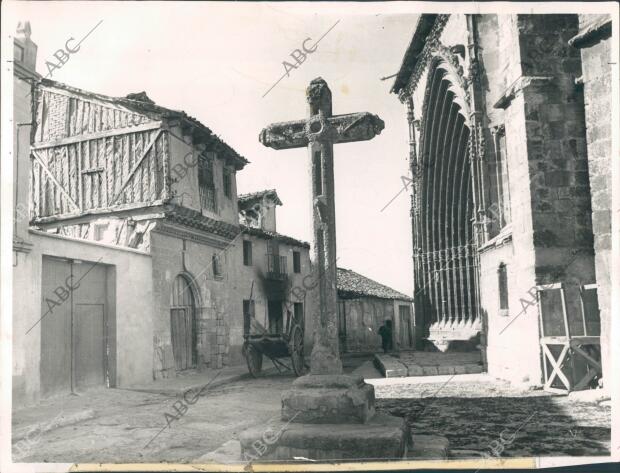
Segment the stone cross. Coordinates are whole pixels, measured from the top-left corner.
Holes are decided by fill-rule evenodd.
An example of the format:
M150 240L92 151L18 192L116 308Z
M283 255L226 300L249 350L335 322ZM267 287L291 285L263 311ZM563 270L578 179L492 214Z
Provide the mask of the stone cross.
M333 156L333 144L371 140L384 129L384 123L378 116L365 112L332 116L332 103L331 92L326 82L321 77L311 81L306 91L308 106L308 119L271 124L260 132L259 140L262 144L277 150L294 148L307 147L309 152L313 210L314 257L318 272L319 308L314 318L315 328L315 336L311 359L311 375L340 374L342 370L338 344L336 246Z

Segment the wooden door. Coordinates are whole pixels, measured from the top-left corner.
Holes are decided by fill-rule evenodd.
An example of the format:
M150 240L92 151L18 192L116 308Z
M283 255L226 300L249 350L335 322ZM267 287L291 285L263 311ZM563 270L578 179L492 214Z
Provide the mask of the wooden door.
M283 323L282 302L278 300L276 301L268 300L268 317L269 333L274 334L281 334L283 329Z
M74 314L74 333L75 347L74 351L75 383L76 388L81 389L102 385L106 383L105 374L104 336L105 332L104 319L104 304L76 304Z
M71 392L71 359L72 355L71 336L71 300L66 293L65 281L71 281L71 264L67 261L43 257L42 266L42 285L41 289L42 299L40 328L41 336L40 379L42 397ZM67 297L64 301L60 298L62 294ZM26 336L32 336L32 332Z
M343 301L338 301L338 328L339 344L340 352L347 352L347 335L346 312L346 303Z
M42 265L42 289L41 352L41 390L44 397L56 394L67 393L87 388L107 385L106 269L96 262L78 262L44 257Z
M178 371L196 367L196 342L197 344L196 334L195 307L193 293L190 284L184 276L178 275L174 282L171 297L171 336L172 340L173 354L175 361L175 366Z
M107 343L106 312L105 308L106 300L106 268L99 264L86 262L72 264L74 286L80 285L72 292L73 300L73 332L74 346L73 353L74 375L74 385L78 390L107 384L106 375L106 347Z
M410 307L405 305L399 305L400 338L400 348L412 348L413 344L411 317Z

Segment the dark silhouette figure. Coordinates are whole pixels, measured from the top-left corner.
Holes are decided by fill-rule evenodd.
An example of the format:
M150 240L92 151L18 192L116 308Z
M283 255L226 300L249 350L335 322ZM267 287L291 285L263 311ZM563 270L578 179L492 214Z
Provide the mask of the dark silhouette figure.
M381 335L382 341L382 346L384 353L392 350L392 320L385 320L385 324L380 327L378 333L380 337Z

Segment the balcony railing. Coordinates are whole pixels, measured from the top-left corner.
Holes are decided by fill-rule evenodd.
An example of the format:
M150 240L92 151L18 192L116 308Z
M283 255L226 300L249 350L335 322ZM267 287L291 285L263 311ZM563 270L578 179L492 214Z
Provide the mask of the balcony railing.
M280 280L285 278L287 273L287 260L286 256L282 256L273 254L267 254L267 275L269 278L276 279Z

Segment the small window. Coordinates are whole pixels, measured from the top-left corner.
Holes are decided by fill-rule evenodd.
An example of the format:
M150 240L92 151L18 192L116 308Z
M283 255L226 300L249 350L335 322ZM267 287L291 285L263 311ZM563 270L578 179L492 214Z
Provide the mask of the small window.
M214 178L214 163L215 157L214 153L208 153L205 155L201 155L198 162L199 172L199 191L201 203L201 208L206 209L213 212L217 212L217 205L215 193Z
M252 242L244 239L243 244L243 264L246 266L252 266Z
M301 265L300 252L298 251L293 251L293 269L294 273L300 273L301 271Z
M223 173L223 187L225 196L229 198L232 198L232 176L230 171L224 168Z
M221 266L220 255L216 254L213 254L212 259L213 276L216 277L221 277L222 275L222 270Z
M508 315L509 306L508 301L508 292L507 271L507 267L503 262L498 269L498 279L499 301L499 307L501 315Z

